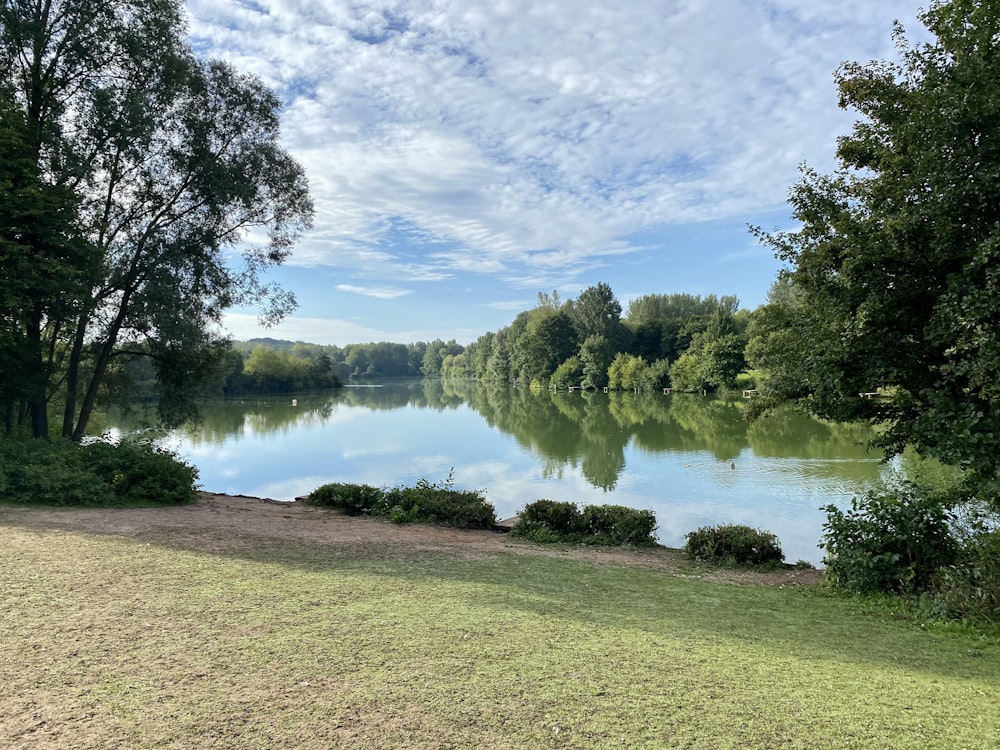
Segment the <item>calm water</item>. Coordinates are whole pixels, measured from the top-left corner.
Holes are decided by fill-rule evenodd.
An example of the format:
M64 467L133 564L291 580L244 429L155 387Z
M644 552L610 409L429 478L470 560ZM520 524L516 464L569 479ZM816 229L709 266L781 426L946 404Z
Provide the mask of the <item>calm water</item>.
M748 425L742 418L743 401L686 395L575 393L542 393L427 380L345 389L335 393L307 394L270 399L210 404L200 426L171 432L165 440L199 468L203 489L291 500L331 481L384 485L411 484L423 476L434 482L445 479L453 466L456 487L484 490L501 518L513 515L526 503L541 498L593 504L611 503L654 510L661 543L681 547L684 533L704 525L742 523L776 532L789 561L804 559L819 564L823 553L817 547L825 517L818 507L832 502L843 505L887 470L864 446L870 435L866 426L823 424L790 411Z

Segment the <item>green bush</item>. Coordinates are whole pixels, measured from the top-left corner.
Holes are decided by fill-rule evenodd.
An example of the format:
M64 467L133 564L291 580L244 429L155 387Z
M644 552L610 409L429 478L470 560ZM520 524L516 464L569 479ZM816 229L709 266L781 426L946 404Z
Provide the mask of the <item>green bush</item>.
M0 441L0 467L2 496L5 501L21 504L84 506L112 505L115 496L110 485L87 466L81 446L64 440L49 441L26 439Z
M852 500L851 509L845 512L832 505L823 507L827 514L821 546L827 551L824 560L827 580L841 588L855 592L915 593L925 591L940 568L956 563L959 546L949 527L953 518L946 498L909 483L901 483L898 488L869 492L864 498Z
M779 563L783 561L783 554L777 537L771 532L754 529L745 525L734 525L730 524L711 527L702 527L685 535L685 552L694 559L730 565L763 565Z
M582 515L584 533L597 543L612 545L653 546L657 544L654 533L657 526L655 515L652 511L636 509L617 505L585 506Z
M931 584L931 597L946 617L977 621L1000 622L1000 529L979 534L969 539L961 546L956 563L943 566L933 577Z
M654 535L656 527L655 515L650 511L612 505L587 506L581 511L577 504L543 499L527 505L522 511L511 533L538 542L546 543L555 542L615 545L653 546L657 544Z
M519 520L511 530L513 534L540 542L569 541L579 541L585 530L582 514L575 503L541 499L527 505L519 514Z
M73 506L104 506L142 504L180 504L192 502L196 497L197 469L180 460L170 451L146 441L123 441L116 444L102 440L82 445L64 440L2 440L0 444L0 498L13 503Z
M132 502L157 505L178 505L193 502L196 496L197 469L181 460L170 450L147 440L124 440L116 444L103 441L96 441L82 446L84 458L95 474L111 488L118 503L125 504Z
M485 498L481 491L462 491L453 489L453 473L441 483L434 483L422 478L412 487L401 487L385 490L362 484L333 483L320 486L304 499L307 504L337 508L351 515L370 515L387 518L396 523L424 522L461 528L477 529L492 528L496 522L494 507Z
M357 515L370 514L383 502L385 495L384 490L365 484L337 483L329 483L317 488L305 498L304 503L312 505L337 508L349 515Z
M453 489L453 473L447 479L439 483L432 483L423 477L412 487L398 487L387 491L377 510L382 515L397 523L424 522L469 529L491 529L496 523L495 508L485 498L483 492Z

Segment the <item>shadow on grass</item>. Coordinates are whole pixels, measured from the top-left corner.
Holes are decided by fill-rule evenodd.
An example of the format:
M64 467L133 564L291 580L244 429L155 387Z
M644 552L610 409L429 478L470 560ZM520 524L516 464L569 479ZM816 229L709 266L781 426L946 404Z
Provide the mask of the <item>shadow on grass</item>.
M946 677L1000 679L1000 639L940 626L926 630L909 616L876 607L814 587L787 587L712 583L647 568L623 567L531 554L530 546L481 559L463 559L436 552L380 548L376 545L342 546L259 539L259 547L210 552L141 535L113 537L134 544L152 544L173 551L279 567L286 570L359 578L376 576L392 583L391 590L419 590L429 596L449 583L447 597L457 605L503 612L515 611L535 617L628 630L669 638L679 633L696 634L805 659L818 659L846 664L881 664L899 670ZM24 527L45 535L47 528L25 523ZM51 531L74 531L59 524L50 524Z

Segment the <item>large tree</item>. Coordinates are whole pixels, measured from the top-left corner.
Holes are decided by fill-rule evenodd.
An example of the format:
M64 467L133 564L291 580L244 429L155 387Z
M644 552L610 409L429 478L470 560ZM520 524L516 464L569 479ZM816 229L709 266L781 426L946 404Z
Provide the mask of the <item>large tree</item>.
M47 400L58 394L64 404L62 434L82 438L103 382L117 357L148 356L154 360L166 413L183 417L194 380L211 369L202 364L225 351L213 325L232 304L260 304L266 319L278 319L295 303L290 295L260 282L263 269L284 259L299 233L310 223L312 208L302 168L279 145L279 100L260 81L219 62L196 59L186 41L180 0L0 0L0 90L6 92L25 134L15 152L34 169L34 177L52 197L70 191L76 232L18 233L16 238L26 262L40 267L55 262L67 270L67 287L86 289L67 306L53 305L63 292L48 285L36 284L12 316L26 352L38 365L47 386L28 395L35 435L45 435ZM80 250L69 252L69 233L84 240ZM249 232L267 238L257 243L246 242Z
M920 17L932 34L932 42L908 45L901 27L895 30L901 62L847 63L837 73L841 105L862 115L850 133L838 141L839 169L827 175L808 170L790 194L799 231L761 235L791 267L797 337L780 337L782 376L771 378L772 397L797 397L817 414L836 419L867 417L886 426L881 445L891 454L907 445L965 469L972 486L995 494L1000 476L1000 285L1000 35L1000 4L983 0L934 1ZM858 393L890 388L891 400L865 400ZM768 360L766 351L756 351L755 358Z
M609 341L616 351L620 351L626 332L621 322L621 306L608 283L601 282L582 291L575 301L569 305L568 310L576 327L579 340L583 341L592 336L602 336Z

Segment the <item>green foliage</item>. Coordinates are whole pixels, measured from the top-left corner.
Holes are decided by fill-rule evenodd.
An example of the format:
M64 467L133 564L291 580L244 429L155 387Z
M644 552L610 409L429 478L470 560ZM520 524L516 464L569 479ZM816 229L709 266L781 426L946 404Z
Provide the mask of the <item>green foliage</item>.
M657 527L655 515L652 510L631 508L618 505L589 505L584 507L582 514L584 533L589 542L598 544L628 546L656 546L655 532Z
M384 500L385 494L384 490L365 484L339 483L330 483L318 487L305 497L304 503L311 505L335 508L340 510L349 515L358 515L371 514Z
M570 314L577 331L579 340L583 341L592 336L600 336L615 344L619 343L624 332L621 322L621 307L608 283L601 282L582 291L575 301L569 306Z
M611 343L606 337L594 334L584 340L578 355L582 366L583 378L581 385L586 388L602 388L608 384L608 374L609 368L614 358L614 351Z
M728 565L764 565L782 563L783 555L778 539L773 533L757 529L744 525L727 524L710 527L702 527L685 535L686 543L684 549L689 556L697 560Z
M708 317L718 310L722 310L735 313L739 304L737 296L725 296L718 298L714 295L708 295L704 298L699 295L681 294L647 294L630 301L625 320L629 325L638 326L653 322L679 321L699 317Z
M170 451L147 441L125 441L115 444L104 441L95 441L82 445L68 441L12 440L0 441L0 497L12 503L75 506L158 505L178 505L192 502L196 496L197 469L179 459Z
M304 499L307 504L340 509L350 515L370 515L384 517L396 523L409 523L420 522L471 529L490 529L496 522L494 507L486 500L482 491L464 491L454 489L453 472L445 480L435 484L422 477L413 487L398 487L386 490L363 484L333 483L320 486Z
M1000 622L1000 530L994 529L971 537L963 544L955 563L941 567L931 581L929 599L948 617L974 621Z
M51 442L40 440L0 440L0 490L5 501L21 504L84 506L104 506L113 504L114 493L110 485L87 467L82 447L60 440Z
M577 540L584 530L583 519L579 507L574 503L541 499L527 505L519 514L519 519L510 533L537 541Z
M620 352L613 360L608 370L608 384L610 388L615 389L638 391L645 389L648 381L646 377L648 368L648 364L640 357Z
M579 358L575 355L570 357L557 367L550 380L550 385L557 388L566 388L579 386L583 378L583 371L582 364Z
M680 391L702 391L707 385L703 377L700 358L695 353L687 352L679 357L670 367L669 371L671 384L674 389Z
M116 444L100 441L94 441L82 446L85 459L94 472L113 488L116 501L123 504L131 502L159 505L178 505L192 502L195 498L195 486L198 476L197 469L178 458L172 451L147 440L130 440L126 439Z
M17 340L0 333L0 343L16 345L34 381L17 395L30 411L34 435L47 435L47 406L53 393L63 406L61 435L79 441L115 367L125 356L151 357L167 414L184 415L215 369L205 365L222 348L216 325L225 310L237 304L259 306L266 321L275 322L294 307L294 297L262 279L266 269L283 261L300 233L311 224L312 210L304 170L279 144L280 99L255 76L241 74L225 63L198 59L187 40L183 2L176 0L136 3L129 0L38 0L0 5L0 87L5 115L14 103L17 120L31 136L16 143L0 131L4 165L32 165L10 183L14 206L0 205L0 238L18 237L17 249L3 241L3 268L21 278L23 259L34 269L17 300L0 300L0 318L24 321Z
M835 586L858 593L882 592L895 593L914 593L926 590L938 569L956 562L959 546L949 527L955 516L949 511L947 499L910 483L901 483L898 488L870 492L862 498L854 498L847 513L832 505L822 508L827 514L822 544L826 551L824 563L828 580Z
M650 364L643 374L643 386L644 390L656 392L668 387L671 385L670 374L671 363L666 359L658 359Z
M936 0L919 16L930 32L930 41L910 46L898 27L895 35L902 62L847 63L836 72L841 105L861 115L850 134L837 139L838 170L825 176L807 168L789 198L800 228L793 232L757 233L792 268L789 275L792 292L755 327L751 361L770 372L768 388L779 398L798 399L815 414L833 420L864 418L886 425L879 442L889 455L900 453L906 445L966 470L968 486L997 499L1000 486L1000 345L994 333L1000 325L1000 273L1000 131L995 127L1000 91L1000 58L997 54L1000 5L988 0ZM891 387L895 397L877 403L858 398L859 393Z
M448 479L434 484L422 477L413 487L399 487L388 490L383 501L376 510L378 514L386 516L395 522L405 523L418 521L466 529L491 529L496 523L495 508L486 499L482 491L457 490L453 488L453 475L449 474Z
M614 505L586 506L581 511L577 504L543 499L527 505L522 511L511 533L537 542L548 543L553 542L624 546L655 546L656 521L653 512Z
M701 376L707 384L715 388L730 388L735 386L737 376L745 369L746 363L744 355L747 339L734 312L718 308L710 317L703 335L698 340L700 359Z
M292 351L284 351L262 345L255 345L243 362L240 373L233 373L226 385L227 392L232 395L276 393L337 387L341 384L340 378L333 370L333 363L327 354L313 356L309 353L305 355Z

